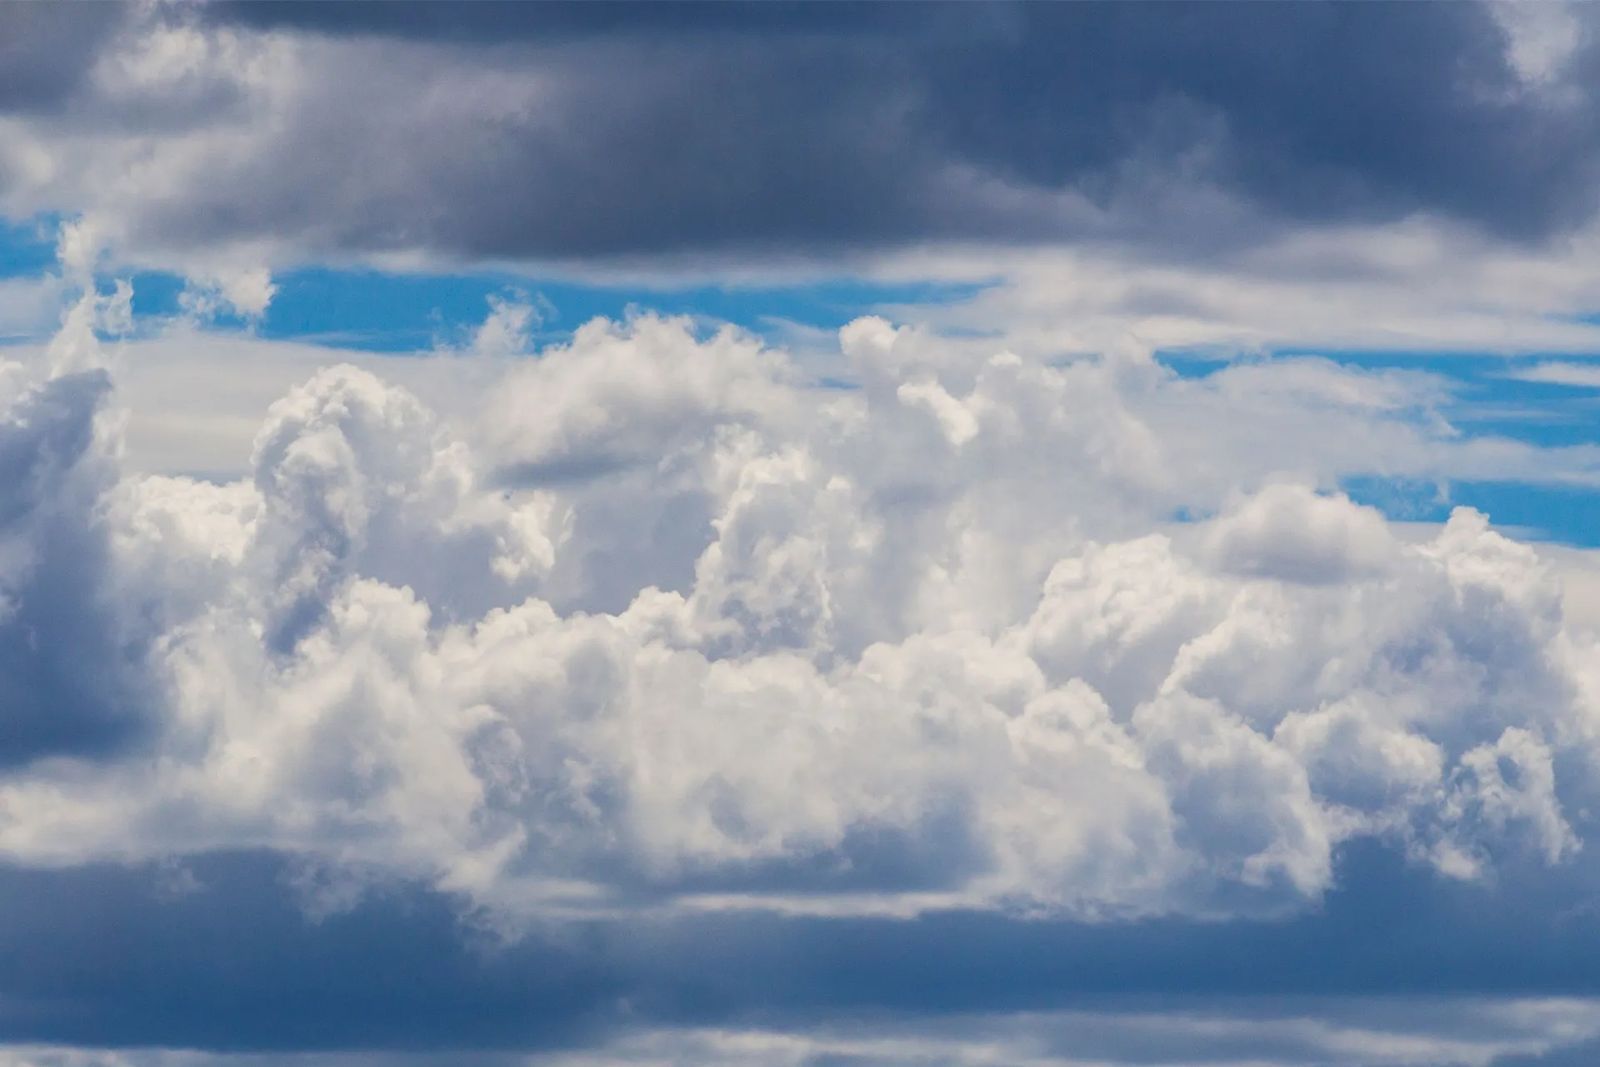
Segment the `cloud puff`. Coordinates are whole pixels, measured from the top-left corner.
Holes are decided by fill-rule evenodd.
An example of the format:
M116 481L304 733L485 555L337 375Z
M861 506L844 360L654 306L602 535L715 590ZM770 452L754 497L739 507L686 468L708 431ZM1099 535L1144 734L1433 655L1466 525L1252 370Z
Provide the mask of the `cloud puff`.
M1310 431L1323 409L1414 434L1369 382L1242 369L1191 383L1135 359L1047 365L861 319L840 334L858 389L812 387L781 354L732 329L698 337L687 322L645 317L593 324L532 360L452 356L481 414L471 425L441 418L414 394L353 366L321 369L267 412L246 479L221 484L120 471L107 371L62 369L104 361L91 326L69 320L51 367L9 365L0 452L7 467L0 629L7 728L0 788L0 852L23 866L156 858L229 848L283 849L334 870L373 871L434 885L513 925L542 916L726 907L900 915L953 906L1082 918L1276 913L1312 905L1331 887L1341 843L1374 838L1453 878L1581 862L1591 792L1594 634L1563 619L1561 579L1539 557L1464 510L1421 541L1341 496L1283 476L1293 439L1269 463L1221 462L1260 451L1273 416L1217 441L1177 419L1159 436L1148 420L1180 401L1192 415L1242 389Z

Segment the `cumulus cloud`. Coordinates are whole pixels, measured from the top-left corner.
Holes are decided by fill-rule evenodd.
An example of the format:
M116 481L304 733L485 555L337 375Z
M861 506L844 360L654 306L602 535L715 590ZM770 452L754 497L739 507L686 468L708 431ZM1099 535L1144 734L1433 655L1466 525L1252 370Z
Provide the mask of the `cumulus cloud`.
M953 907L1078 918L1283 913L1313 905L1332 887L1342 843L1377 839L1450 878L1580 864L1593 789L1594 632L1564 618L1560 575L1467 509L1420 540L1329 488L1375 453L1424 466L1506 461L1432 439L1405 381L1292 362L1187 381L1135 357L1051 365L864 318L840 332L855 388L812 386L783 353L729 328L705 336L681 319L598 320L530 360L493 352L445 357L477 417L443 417L414 393L350 365L317 370L267 411L244 479L214 483L122 468L100 298L88 295L40 360L7 366L1 639L8 728L0 787L0 852L22 866L155 859L221 849L282 849L330 871L374 872L437 886L513 927L542 916L737 907L825 913L908 914ZM1347 440L1346 451L1316 441L1318 419ZM1261 418L1240 420L1239 395L1257 403Z
M209 274L197 279L191 278L179 299L180 305L188 315L201 319L213 317L224 311L249 319L261 319L276 292L269 270L257 267Z

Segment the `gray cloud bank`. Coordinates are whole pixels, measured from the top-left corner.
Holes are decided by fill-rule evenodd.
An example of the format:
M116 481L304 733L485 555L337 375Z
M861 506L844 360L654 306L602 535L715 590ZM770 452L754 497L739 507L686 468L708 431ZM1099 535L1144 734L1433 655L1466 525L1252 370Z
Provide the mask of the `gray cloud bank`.
M143 245L198 249L256 243L312 254L427 253L449 257L553 260L704 253L797 257L948 241L1023 243L1077 239L1143 243L1165 256L1198 254L1307 224L1384 222L1416 214L1454 220L1506 239L1537 240L1579 225L1592 215L1597 135L1591 18L1556 7L1533 19L1485 5L753 5L286 4L50 11L9 4L0 144L0 202L12 209L90 209Z

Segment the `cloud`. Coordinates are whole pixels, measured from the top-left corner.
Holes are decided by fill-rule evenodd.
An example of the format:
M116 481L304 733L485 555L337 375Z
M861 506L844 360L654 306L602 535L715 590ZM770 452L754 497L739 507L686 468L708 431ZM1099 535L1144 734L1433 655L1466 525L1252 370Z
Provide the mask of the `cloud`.
M1548 83L1559 78L1580 47L1584 27L1565 5L1532 6L1510 3L1494 3L1489 6L1490 13L1502 26L1508 38L1508 59L1512 67L1526 83Z
M622 5L597 14L575 9L326 6L214 6L143 9L125 21L97 12L19 20L20 57L88 49L90 61L52 63L82 76L28 79L0 134L12 157L36 161L9 174L0 193L11 212L87 209L141 250L275 249L279 257L403 254L544 261L708 253L781 259L954 240L1025 244L1093 239L1200 257L1305 224L1389 222L1415 215L1453 219L1516 241L1568 231L1591 216L1596 144L1586 36L1568 56L1553 53L1537 21L1477 5L1374 8L1299 5L1248 19L1225 6L1184 9L1096 6L878 10L848 5L732 12Z
M1600 367L1588 364L1580 363L1546 362L1519 369L1507 376L1519 381L1583 388L1600 388Z
M1174 1011L1086 1011L954 1018L902 1028L893 1025L824 1027L812 1032L711 1029L657 1032L627 1037L600 1051L546 1057L544 1062L575 1067L664 1062L793 1064L842 1063L862 1065L913 1063L953 1067L999 1063L1083 1067L1088 1065L1210 1063L1222 1067L1361 1064L1365 1067L1395 1067L1426 1064L1430 1067L1487 1067L1506 1056L1535 1055L1576 1045L1595 1032L1592 1005L1579 1001L1443 1004L1424 1001L1407 1004L1414 1017L1403 1023L1392 1006L1360 1001L1314 1015L1271 1000L1239 1015L1204 1004ZM1471 1026L1458 1013L1480 1008L1490 1017L1486 1026Z
M7 488L0 502L0 632L0 687L6 707L7 739L0 761L10 765L54 754L93 755L120 748L148 722L155 709L148 705L141 669L144 642L121 613L128 605L107 605L108 545L92 513L109 484L110 468L95 452L95 413L110 384L104 372L86 371L17 390L0 425L0 463Z
M442 416L411 392L351 365L317 370L266 411L244 479L214 483L121 471L108 374L95 332L103 300L81 300L42 364L13 364L5 620L11 727L0 786L0 848L12 863L56 865L264 847L437 887L513 929L554 916L737 908L849 916L964 908L1087 919L1282 914L1313 906L1330 890L1344 843L1376 839L1450 878L1580 864L1594 774L1588 754L1595 635L1564 620L1561 582L1537 556L1465 509L1420 541L1328 489L1367 462L1414 472L1533 470L1561 453L1457 441L1415 413L1428 385L1314 362L1242 366L1190 381L1135 357L1050 365L863 318L840 332L855 388L812 386L786 356L731 328L702 337L681 319L596 320L530 361L486 352L423 361L455 378ZM1593 481L1593 459L1580 451L1559 478Z
M699 1063L1494 1064L1582 1059L1600 1037L1593 992L1600 560L1590 551L1520 542L1469 508L1438 524L1396 524L1342 491L1362 479L1594 489L1600 450L1461 432L1459 381L1296 354L1176 372L1153 356L1352 347L1541 354L1520 380L1586 386L1596 259L1591 17L1583 9L1149 7L232 5L0 12L0 211L63 222L56 273L0 289L0 330L30 338L0 351L0 912L0 1063L94 1067L259 1062ZM634 310L543 344L545 306L500 273L482 325L400 358L273 340L283 268L304 263L730 282L795 277L957 282L955 298L859 318L792 353L732 327ZM179 313L154 319L119 271L169 270Z
M981 1062L1015 1063L1025 1052L1046 1063L1097 1055L1102 1062L1190 1062L1197 1047L1259 1063L1370 1064L1378 1053L1423 1064L1493 1062L1512 1053L1575 1047L1593 1032L1594 1004L1583 991L1591 953L1592 913L1570 910L1593 893L1576 882L1551 893L1560 872L1508 871L1500 887L1440 879L1374 847L1346 853L1340 883L1317 911L1268 921L1077 923L964 912L897 918L781 917L754 912L643 913L576 923L540 923L511 941L460 912L459 901L371 871L339 871L284 854L219 852L147 864L100 863L56 869L0 867L0 896L7 908L0 968L8 993L0 1008L9 1042L124 1050L198 1049L220 1059L399 1063L436 1061L493 1063L653 1055L663 1062L697 1061L713 1034L816 1051L874 1045L891 1063L907 1041L942 1041ZM361 887L335 908L344 881Z
M1013 349L1042 357L1063 352L1170 351L1224 357L1281 352L1393 351L1419 356L1588 354L1596 351L1600 337L1588 319L1594 286L1595 232L1587 227L1552 247L1515 247L1436 222L1417 220L1378 226L1344 226L1282 232L1241 250L1194 262L1087 243L1032 251L993 246L949 247L883 257L872 265L871 277L882 282L935 281L973 285L975 291L954 300L879 309L888 316L909 318L943 332L998 336Z
M210 275L199 279L191 278L179 299L184 312L198 319L210 318L224 311L249 319L259 320L265 313L276 290L266 269L257 267Z
M6 111L26 113L52 110L62 105L84 81L91 58L111 40L125 20L125 11L111 6L92 11L9 4L0 16L0 40L0 65L8 72L0 104Z
M1567 1062L1560 1053L1582 1049L1599 1027L1594 1002L1582 999L1467 999L1457 1002L1411 998L1395 1003L1370 999L1301 1003L1267 998L1242 1010L1200 1001L1161 1011L1131 1005L1116 1009L957 1016L909 1024L900 1019L796 1029L717 1027L640 1029L614 1036L591 1049L543 1053L451 1052L212 1053L159 1050L102 1051L45 1046L17 1048L0 1061L8 1067L252 1067L269 1062L307 1067L427 1067L446 1062L485 1067L609 1067L643 1064L692 1063L712 1065L758 1064L780 1067L841 1063L861 1067L913 1063L941 1067L977 1067L1004 1063L1046 1067L1205 1064L1227 1067L1490 1067L1499 1063Z
M1380 514L1374 509L1354 508L1335 498L1321 497L1301 487L1286 485L1267 488L1211 526L1209 548L1220 569L1234 573L1306 583L1344 582L1380 573L1394 557L1394 543Z

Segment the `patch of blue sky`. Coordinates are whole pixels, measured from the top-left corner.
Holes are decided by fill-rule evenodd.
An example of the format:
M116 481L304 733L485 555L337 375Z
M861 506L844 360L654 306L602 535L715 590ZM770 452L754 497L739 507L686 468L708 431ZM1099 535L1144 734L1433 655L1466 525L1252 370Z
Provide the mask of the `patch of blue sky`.
M61 218L53 215L42 215L19 220L0 216L0 279L41 275L55 266L56 248Z
M519 296L534 301L542 319L535 340L558 341L597 316L620 320L634 308L696 318L709 324L727 322L761 334L784 322L831 330L885 305L959 299L971 290L922 285L880 285L843 279L788 286L705 286L662 288L590 285L501 274L419 275L315 269L289 273L275 279L278 289L260 330L263 336L333 343L377 351L410 351L442 344L461 344L485 317L490 297Z
M132 287L132 311L136 319L144 319L169 317L180 312L181 308L179 300L186 284L183 278L174 274L156 271L139 271L127 277ZM111 286L108 280L102 279L98 287L108 292Z
M589 284L501 272L409 273L315 267L275 274L276 293L262 321L255 323L224 314L212 324L219 328L250 327L261 337L381 352L410 352L465 343L488 313L490 297L524 298L536 303L542 319L533 339L541 343L563 340L578 326L598 316L621 320L634 309L689 316L711 328L725 321L765 336L780 336L788 324L831 331L864 314L962 301L978 293L984 285L925 282L878 283L845 277L785 285L714 285L662 286ZM64 215L43 214L24 219L0 218L0 278L41 275L55 268L57 240ZM137 319L155 320L179 314L186 280L171 271L139 270L127 275L133 284L133 311ZM100 288L110 292L112 277L101 277Z
M1443 522L1455 506L1469 506L1483 513L1503 532L1527 539L1551 541L1588 548L1600 547L1600 492L1583 487L1542 485L1503 481L1455 482L1443 486L1427 481L1366 476L1347 479L1341 488L1354 500L1377 508L1395 521Z
M540 320L532 338L539 344L564 340L581 324L600 316L619 320L635 309L689 316L710 326L727 322L760 334L774 333L787 323L830 331L885 306L958 300L972 293L971 287L902 284L886 285L843 279L786 286L703 286L668 288L591 285L498 273L420 274L314 268L288 272L274 277L276 292L262 321L254 325L257 336L379 352L408 352L466 344L489 312L491 297L527 300L535 306ZM135 316L155 317L179 313L183 283L177 276L145 271L133 277ZM226 317L218 325L245 325Z

